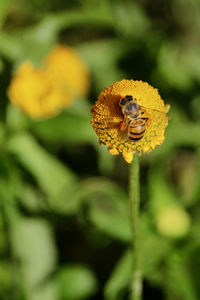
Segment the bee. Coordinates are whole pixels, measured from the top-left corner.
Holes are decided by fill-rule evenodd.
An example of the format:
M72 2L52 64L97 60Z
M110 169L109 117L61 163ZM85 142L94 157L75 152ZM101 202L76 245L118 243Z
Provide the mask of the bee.
M143 108L137 102L131 95L126 95L125 97L120 100L119 105L121 106L122 112L124 118L122 122L121 122L119 126L121 132L125 132L126 129L127 131L127 135L129 140L135 142L140 140L143 138L147 128L148 127L152 124L152 122L150 118Z

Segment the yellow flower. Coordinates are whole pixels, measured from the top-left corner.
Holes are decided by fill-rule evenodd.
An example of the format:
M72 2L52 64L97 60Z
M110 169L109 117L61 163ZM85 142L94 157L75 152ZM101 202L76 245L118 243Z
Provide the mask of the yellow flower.
M17 72L15 76L12 80L10 86L8 90L8 96L11 101L17 106L21 108L25 113L34 118L47 117L54 115L62 107L66 105L71 99L65 95L61 91L50 78L47 73L42 70L35 68L34 67L31 62L24 62L20 67Z
M92 114L91 123L98 136L100 141L107 146L110 153L114 155L118 154L121 152L125 160L129 163L133 160L133 152L137 151L139 155L141 151L148 152L155 148L155 146L160 145L164 139L164 132L168 122L168 117L166 113L169 109L169 105L165 105L157 90L145 82L124 79L104 89L100 94L97 101L91 110ZM126 96L132 96L140 107L141 111L144 111L143 118L148 118L149 122L149 126L146 126L144 135L139 141L132 141L128 138L128 134L124 137L120 128L124 118L121 107L118 102Z
M71 48L67 46L62 45L58 45L48 54L44 61L44 65L45 69L60 88L64 91L68 97L69 95L72 99L76 96L84 96L87 94L89 87L89 73L87 68L84 62L78 54Z
M54 115L60 111L64 107L69 106L73 99L77 96L83 96L87 93L89 85L89 78L88 71L83 61L73 49L65 46L56 46L47 56L44 60L43 68L35 68L32 63L27 61L22 64L13 78L8 89L8 97L14 104L22 109L25 113L34 118L49 117Z

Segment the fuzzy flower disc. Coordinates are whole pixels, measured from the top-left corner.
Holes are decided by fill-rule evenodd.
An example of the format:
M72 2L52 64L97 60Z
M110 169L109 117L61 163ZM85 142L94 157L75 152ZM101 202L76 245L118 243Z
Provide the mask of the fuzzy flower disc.
M142 81L126 80L124 79L104 89L100 94L97 101L91 110L92 114L91 124L97 134L100 141L107 146L110 153L114 155L121 152L125 160L130 163L133 158L133 154L136 150L140 154L142 150L145 152L149 152L158 145L162 144L164 137L164 132L168 122L168 117L166 113L169 109L169 105L165 105L159 94L157 89L154 88L147 83ZM123 122L124 118L119 102L123 98L128 95L131 95L139 105L141 110L144 112L143 117L150 119L151 125L147 126L143 137L137 141L132 141L127 137L125 140L122 136L120 129L120 124Z

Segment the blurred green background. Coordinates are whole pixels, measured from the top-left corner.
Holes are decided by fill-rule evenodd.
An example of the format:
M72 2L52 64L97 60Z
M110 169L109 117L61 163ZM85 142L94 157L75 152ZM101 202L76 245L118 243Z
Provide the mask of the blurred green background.
M76 0L72 1L50 0L0 0L0 163L0 300L75 300L88 299L123 300L128 299L131 270L130 238L128 203L128 166L120 156L114 157L108 154L105 146L97 147L98 140L90 124L90 108L103 88L122 78L146 81L158 89L165 102L171 104L170 119L163 145L156 148L152 153L141 155L141 223L144 288L143 299L186 300L200 300L200 207L199 203L200 183L200 0L143 0L139 1L123 0ZM7 91L11 79L20 63L28 59L37 65L55 44L65 44L74 48L81 56L87 65L91 75L90 91L87 99L74 99L73 105L55 117L45 120L33 121L8 102Z

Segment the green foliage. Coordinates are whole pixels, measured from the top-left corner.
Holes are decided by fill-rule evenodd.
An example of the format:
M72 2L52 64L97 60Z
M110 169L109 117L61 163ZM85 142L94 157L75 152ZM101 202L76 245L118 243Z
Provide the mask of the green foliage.
M111 299L109 300L119 299L119 295L127 288L129 282L130 282L132 270L132 254L130 250L129 250L127 251L126 251L118 262L111 275L111 276L105 286L105 299Z
M54 157L53 157L37 144L37 143L31 135L25 133L21 134L15 135L8 141L8 148L11 152L17 156L17 158L21 163L32 175L36 180L43 191L47 194L49 201L50 206L54 207L54 209L67 212L76 208L76 203L73 202L71 198L72 198L75 187L76 181L75 176L67 167L63 165Z
M115 184L106 180L94 179L90 179L82 183L81 196L87 197L87 201L89 206L88 212L88 216L92 223L99 229L110 235L115 238L119 239L126 242L130 240L131 236L128 214L127 198L122 189Z
M52 300L56 298L56 283L51 278L53 270L54 271L56 263L56 252L54 248L54 244L51 229L49 225L43 220L37 218L29 219L17 217L11 228L11 235L14 253L17 259L19 259L20 263L18 270L20 278L18 280L24 293L27 298L31 300L38 299Z
M39 121L33 124L33 129L36 134L45 141L49 143L67 143L65 144L76 143L78 144L83 143L91 143L95 144L96 140L95 138L94 132L91 131L89 111L88 109L87 113L73 112L66 112L60 114L53 119L49 119L45 121Z
M7 0L2 0L0 4L0 26L2 27L3 24L5 20L7 12L8 12L11 1L10 0L6 1Z
M0 0L0 100L1 104L0 123L0 299L25 300L74 300L88 299L123 300L128 299L132 264L132 255L130 247L131 235L129 220L128 193L128 165L119 157L111 156L104 145L97 146L98 140L90 124L90 109L103 87L123 78L147 81L158 89L164 100L171 105L169 122L164 143L150 153L141 156L141 219L142 269L144 280L144 299L182 300L198 300L200 293L199 265L200 261L200 214L199 205L200 183L200 60L199 56L200 30L200 0L186 1L177 0L161 1L78 0L74 1L34 0ZM73 103L54 117L46 119L32 120L7 100L7 90L13 75L22 61L30 60L37 66L41 66L43 58L55 44L65 44L71 46L81 55L90 72L90 89L87 97L74 99Z
M59 272L58 277L59 290L61 295L61 299L67 299L65 300L75 299L73 300L85 299L95 293L97 287L97 283L94 275L89 269L82 265L70 265L66 266L63 266Z

